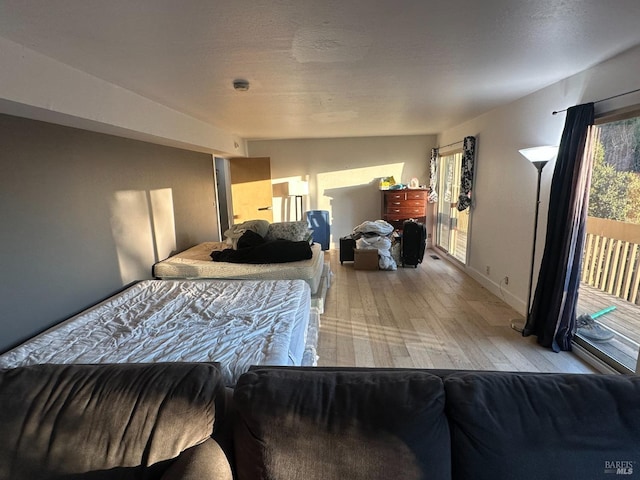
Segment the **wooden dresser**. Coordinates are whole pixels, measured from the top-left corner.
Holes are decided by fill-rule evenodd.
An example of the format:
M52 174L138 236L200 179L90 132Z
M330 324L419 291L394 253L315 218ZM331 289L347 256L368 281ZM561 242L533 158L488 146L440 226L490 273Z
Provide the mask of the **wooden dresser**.
M405 189L401 190L389 190L381 191L382 197L382 219L393 225L395 229L401 230L405 220L412 219L422 223L426 223L427 193L427 189Z

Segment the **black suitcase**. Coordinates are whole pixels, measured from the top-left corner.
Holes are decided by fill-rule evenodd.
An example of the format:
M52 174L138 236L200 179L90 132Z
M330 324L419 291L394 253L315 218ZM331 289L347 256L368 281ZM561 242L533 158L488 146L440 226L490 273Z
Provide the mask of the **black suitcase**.
M408 220L403 223L403 229L401 243L401 256L402 266L409 265L417 268L418 263L421 263L423 258L426 246L426 229L424 224L412 220Z
M356 248L356 244L355 240L350 236L340 237L339 243L340 253L339 251L340 258L340 262L342 265L344 261L354 261L354 249Z

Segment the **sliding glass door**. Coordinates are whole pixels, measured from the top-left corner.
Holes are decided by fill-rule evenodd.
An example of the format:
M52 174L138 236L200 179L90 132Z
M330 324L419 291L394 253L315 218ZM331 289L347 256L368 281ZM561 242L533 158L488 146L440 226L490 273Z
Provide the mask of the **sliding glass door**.
M440 155L439 160L439 176L438 180L440 194L438 198L436 222L436 246L443 250L466 265L467 240L469 230L470 208L460 213L457 209L457 202L460 191L461 177L462 151Z
M593 163L586 236L581 282L578 300L577 343L584 347L618 370L625 372L636 372L638 363L638 351L640 343L640 109L622 117L605 118L598 122L598 136L593 153Z

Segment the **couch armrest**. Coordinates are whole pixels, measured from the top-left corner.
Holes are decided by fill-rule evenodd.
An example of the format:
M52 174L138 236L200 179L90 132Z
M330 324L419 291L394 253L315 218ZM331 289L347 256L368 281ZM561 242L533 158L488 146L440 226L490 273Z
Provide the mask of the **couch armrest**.
M230 466L226 456L218 444L213 439L209 439L204 442L196 446L190 448L181 453L171 466L160 479L163 480L205 480L209 479L222 480L232 480L232 475Z
M222 388L221 375L217 366L206 363L176 363L145 364L35 365L0 371L0 478L119 478L157 478L184 452L207 441L211 437L216 416L215 401Z

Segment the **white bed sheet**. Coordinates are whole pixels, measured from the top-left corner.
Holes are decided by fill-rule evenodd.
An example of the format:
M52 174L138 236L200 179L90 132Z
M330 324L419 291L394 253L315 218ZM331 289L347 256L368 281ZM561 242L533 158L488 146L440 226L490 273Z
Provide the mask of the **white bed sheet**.
M311 247L313 255L311 259L293 262L266 264L242 264L226 262L213 262L210 256L212 251L230 247L223 242L204 242L155 264L153 270L154 276L161 279L195 279L199 278L216 279L266 279L270 280L285 279L303 279L310 285L312 295L317 291L323 271L324 259L324 252L319 243L314 243Z
M308 285L300 280L258 281L174 280L147 280L139 283L29 340L21 345L0 356L0 369L43 363L128 363L183 361L215 361L220 363L227 385L233 385L239 376L252 365L302 365L315 360L315 345L306 346L310 312L310 294Z

